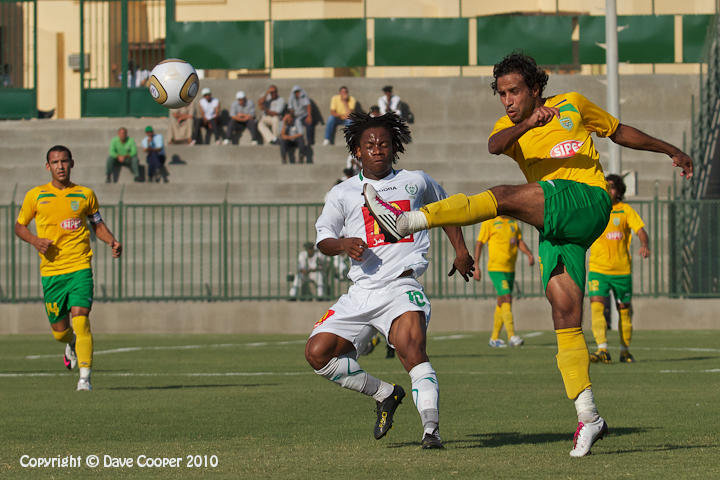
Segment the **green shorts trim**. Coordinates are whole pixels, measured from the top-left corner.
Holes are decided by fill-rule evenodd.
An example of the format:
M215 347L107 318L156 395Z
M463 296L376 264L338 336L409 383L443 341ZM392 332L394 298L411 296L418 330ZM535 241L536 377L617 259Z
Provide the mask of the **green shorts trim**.
M498 296L506 295L512 293L514 284L515 272L510 272L488 271L488 275L492 282L494 286Z
M590 271L588 274L588 288L590 296L609 297L610 290L612 290L616 301L620 303L630 303L632 296L632 275L608 275Z
M586 251L607 226L612 206L609 194L602 188L568 180L556 179L538 182L543 190L545 200L544 207L544 228L540 233L539 254L543 287L546 289L552 272L561 259L571 277L584 293L585 289L585 263Z
M94 283L91 269L84 269L79 271L58 275L41 277L46 311L49 322L53 324L68 316L71 307L76 307L91 308L93 300Z

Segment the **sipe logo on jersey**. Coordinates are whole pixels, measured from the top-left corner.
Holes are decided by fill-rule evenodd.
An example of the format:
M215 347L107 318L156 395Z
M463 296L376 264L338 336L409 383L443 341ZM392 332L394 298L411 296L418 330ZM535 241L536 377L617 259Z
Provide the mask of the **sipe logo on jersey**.
M553 158L568 158L574 156L578 152L583 143L576 140L569 140L556 144L550 151L550 156Z
M606 234L606 239L611 240L620 240L624 237L622 232L615 231L611 231Z
M69 231L75 231L81 228L82 222L80 218L75 217L71 218L62 221L60 225L62 229Z

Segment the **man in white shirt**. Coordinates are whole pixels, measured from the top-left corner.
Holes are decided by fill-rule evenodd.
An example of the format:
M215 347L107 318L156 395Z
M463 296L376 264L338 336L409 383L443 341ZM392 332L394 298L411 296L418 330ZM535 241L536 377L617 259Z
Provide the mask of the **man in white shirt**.
M201 92L202 97L199 101L202 117L198 123L196 137L200 142L200 128L206 128L205 145L210 143L211 134L214 134L216 143L220 143L223 137L223 133L218 124L219 110L220 104L219 99L213 97L210 88L205 87Z
M378 105L381 116L385 114L389 111L391 111L401 117L400 104L400 97L393 94L393 87L389 85L382 88L384 95L378 99Z
M375 118L363 113L352 113L345 133L348 150L361 160L362 170L359 174L335 186L329 193L323 210L316 223L318 249L327 257L346 253L352 261L348 276L353 284L315 325L306 346L305 357L316 373L344 387L372 397L376 400L377 416L374 432L375 439L383 438L392 425L394 412L405 396L404 388L383 381L366 373L357 362L357 355L370 325L381 332L396 350L398 358L411 376L413 395L423 425L422 448L444 448L439 433L438 388L437 377L425 351L426 331L430 318L430 304L418 279L429 265L426 256L430 243L429 236L424 232L392 244L387 242L365 207L362 192L366 185L371 184L384 195L395 208L405 211L415 210L428 203L447 196L441 186L423 171L394 170L393 164L410 140L410 133L406 124L393 113ZM444 229L457 254L450 275L457 270L467 282L473 271L473 261L465 245L461 228L449 227Z
M291 288L289 294L291 300L297 300L298 295L302 296L303 286L308 282L313 282L316 287L316 297L321 298L324 296L324 279L323 275L324 261L324 256L315 250L315 246L313 242L306 242L303 246L304 250L298 254L297 271Z

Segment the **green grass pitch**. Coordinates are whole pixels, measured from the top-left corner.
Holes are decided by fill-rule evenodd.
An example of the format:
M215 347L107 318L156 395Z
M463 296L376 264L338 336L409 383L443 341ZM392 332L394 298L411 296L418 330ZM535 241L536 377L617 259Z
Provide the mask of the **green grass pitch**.
M555 335L549 331L528 338L521 349L489 349L486 333L449 334L431 333L427 348L438 375L441 391L441 433L447 449L440 451L420 450L421 424L411 398L409 378L396 359L384 359L384 347L359 361L364 368L382 379L402 384L409 394L396 413L394 428L380 441L373 440L374 402L358 393L347 391L315 375L302 357L305 337L284 335L96 335L93 392L75 392L76 374L69 374L61 364L62 347L49 336L4 336L0 341L0 478L276 478L280 479L383 478L530 478L595 479L720 478L720 331L635 331L632 351L638 361L634 364L590 365L596 400L610 427L610 435L596 444L590 457L575 460L568 456L576 426L574 406L565 396L555 359ZM181 458L180 468L103 467L105 455L117 458ZM23 468L19 461L23 457L82 457L82 468ZM187 467L188 454L203 463L217 458L217 466ZM92 469L83 464L87 455L99 455L101 466ZM618 361L617 332L609 332L613 360Z

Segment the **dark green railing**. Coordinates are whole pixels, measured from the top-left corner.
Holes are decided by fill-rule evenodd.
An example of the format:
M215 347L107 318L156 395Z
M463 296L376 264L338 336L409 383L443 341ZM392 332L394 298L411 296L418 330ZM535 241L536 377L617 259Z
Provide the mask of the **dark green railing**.
M245 205L225 203L196 205L130 205L121 203L103 206L102 212L108 226L124 244L124 254L121 260L112 259L109 248L92 238L96 299L101 301L166 300L220 301L227 300L280 300L289 298L290 278L296 271L297 256L304 242L315 240L314 223L322 208L320 204L272 205ZM630 202L644 220L651 240L651 258L644 260L637 255L633 257L634 291L637 296L720 296L720 246L717 241L720 201L655 200ZM19 208L17 204L0 206L0 302L38 301L42 296L37 251L14 236L13 227ZM446 277L455 254L441 229L432 231L433 244L429 252L430 265L422 280L431 298L493 297L495 293L483 270L483 281L466 283L458 277ZM543 297L537 264L531 268L522 253L517 264L515 296ZM690 231L686 219L695 214L699 216L702 233L697 244L697 256L690 271L679 254ZM336 297L348 287L348 280L338 278L329 259L325 271L328 297ZM521 229L526 243L537 254L538 235L535 229L526 225ZM480 226L464 227L466 243L471 252ZM687 290L688 270L697 280ZM485 268L486 248L480 263ZM634 239L633 250L638 250Z

